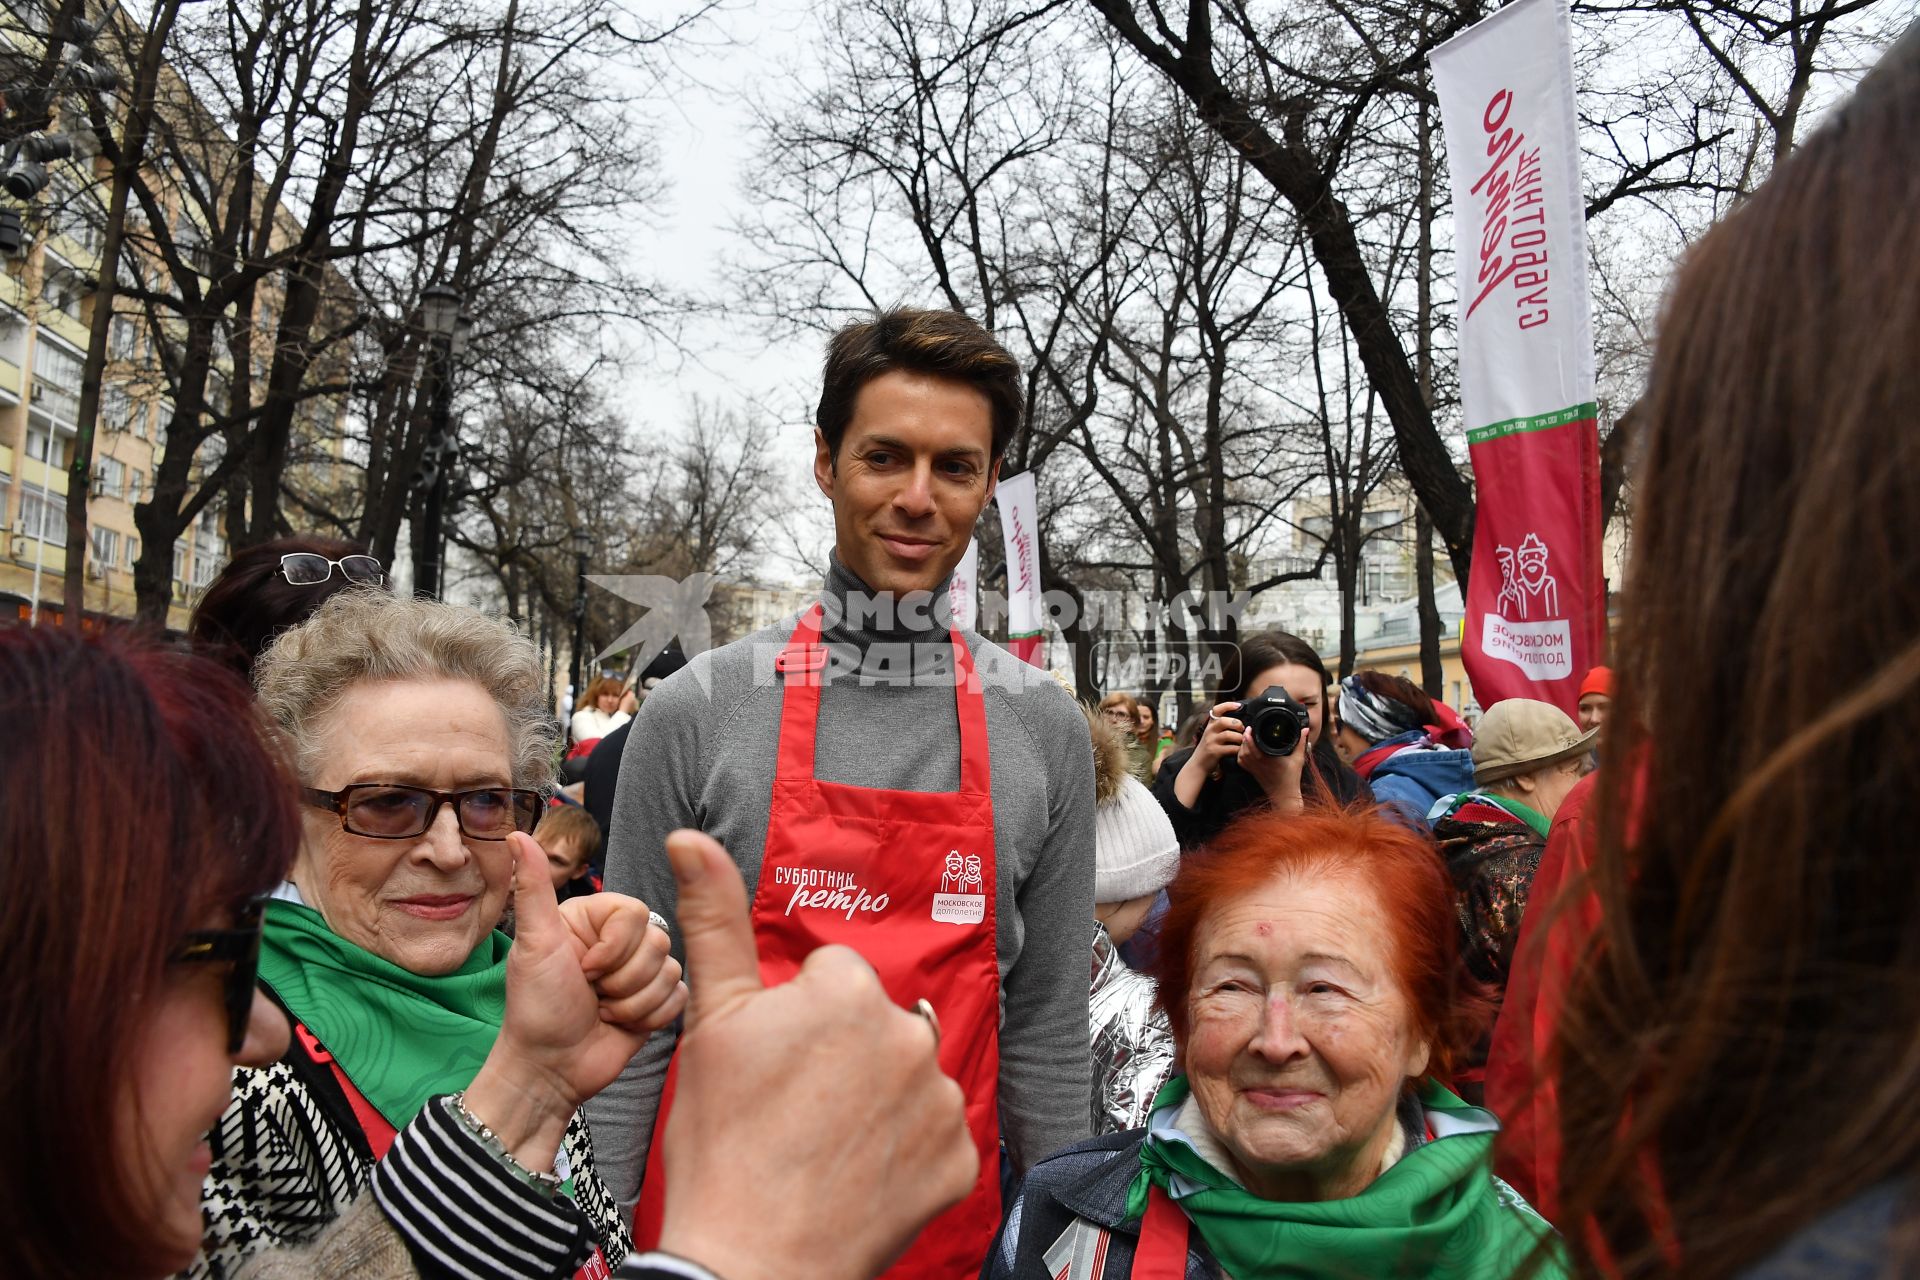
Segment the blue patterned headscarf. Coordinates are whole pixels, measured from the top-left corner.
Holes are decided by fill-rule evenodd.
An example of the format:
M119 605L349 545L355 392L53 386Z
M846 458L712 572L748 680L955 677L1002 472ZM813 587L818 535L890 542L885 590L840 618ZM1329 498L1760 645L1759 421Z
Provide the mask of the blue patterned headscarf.
M1377 694L1364 687L1353 674L1340 681L1339 720L1372 744L1409 732L1426 728L1421 716L1415 709L1400 701Z

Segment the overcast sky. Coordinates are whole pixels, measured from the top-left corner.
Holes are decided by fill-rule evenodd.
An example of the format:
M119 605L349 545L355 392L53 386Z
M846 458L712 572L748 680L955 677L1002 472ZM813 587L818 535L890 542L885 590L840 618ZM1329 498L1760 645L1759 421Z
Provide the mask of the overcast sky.
M729 287L720 261L737 247L729 228L743 201L739 177L755 146L745 95L777 76L791 75L797 47L809 39L815 23L810 6L800 0L736 0L709 18L703 34L681 47L676 61L682 73L671 100L654 107L662 174L670 187L656 228L633 237L634 266L680 291L723 302ZM811 399L817 395L821 337L814 333L771 343L754 325L711 317L688 327L684 355L639 345L621 393L626 414L641 440L676 432L695 396L775 420L780 461L792 476L795 500L813 517L800 520L800 538L823 548L832 533L824 502L811 482ZM787 546L768 557L763 571L773 579L804 580L807 575Z

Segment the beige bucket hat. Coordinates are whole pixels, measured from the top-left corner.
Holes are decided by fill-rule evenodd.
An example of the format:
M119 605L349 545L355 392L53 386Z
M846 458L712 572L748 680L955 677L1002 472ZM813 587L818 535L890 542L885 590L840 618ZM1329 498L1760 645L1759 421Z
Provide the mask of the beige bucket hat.
M1597 728L1584 734L1565 712L1553 704L1529 699L1510 699L1495 704L1484 713L1476 729L1472 752L1476 783L1483 785L1531 772L1591 751L1601 731Z

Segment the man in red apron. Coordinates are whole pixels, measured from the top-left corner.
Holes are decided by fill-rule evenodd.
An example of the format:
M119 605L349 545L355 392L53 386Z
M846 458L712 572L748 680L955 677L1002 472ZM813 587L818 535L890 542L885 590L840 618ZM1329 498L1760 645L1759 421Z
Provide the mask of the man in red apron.
M700 656L649 695L621 763L607 862L608 887L638 893L671 918L676 897L661 842L677 826L702 828L730 850L753 892L753 922L764 980L784 981L817 946L839 942L861 952L900 1005L926 1000L940 1022L942 1067L961 1085L982 1171L972 1196L928 1226L891 1275L958 1277L977 1274L1000 1217L1001 1148L1016 1172L1090 1129L1083 933L1092 907L1093 785L1086 726L1071 698L1051 678L984 640L950 628L944 589L967 548L1023 409L1019 370L992 336L958 313L897 310L843 330L832 339L819 411L815 481L834 506L835 553L820 601L771 629ZM671 1104L670 1036L656 1035L628 1073L590 1107L598 1165L617 1195L628 1195L660 1113ZM638 1245L651 1243L663 1175L650 1164L635 1225Z

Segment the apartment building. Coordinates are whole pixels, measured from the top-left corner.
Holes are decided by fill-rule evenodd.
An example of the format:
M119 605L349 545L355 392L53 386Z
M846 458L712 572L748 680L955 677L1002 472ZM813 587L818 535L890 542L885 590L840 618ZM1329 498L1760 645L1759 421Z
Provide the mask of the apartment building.
M67 472L76 446L79 402L99 275L110 174L81 118L63 124L57 109L54 126L75 140L75 156L49 165L49 185L24 206L0 194L0 206L20 212L24 232L18 253L0 256L0 535L0 618L61 608L68 573L84 575L83 603L88 614L131 616L135 610L133 567L142 550L133 507L151 498L172 412L152 324L136 302L117 298L101 385L88 496L88 545L80 563L68 565L66 547ZM198 593L216 576L228 557L220 506L210 503L173 545L168 626L183 628ZM206 275L205 235L164 158L148 166L148 180L163 196L173 238L187 264ZM264 382L280 295L268 279L254 302L254 385ZM334 439L329 448L337 457L344 402L304 406L299 428ZM4 0L15 21L0 24L0 41L31 41L32 26L20 21L24 5ZM163 99L188 112L200 112L178 77L167 76ZM209 386L209 398L222 409L231 370L222 366ZM272 224L291 237L299 228L278 208ZM203 119L195 121L197 137L223 136ZM346 296L345 282L336 279L331 294ZM195 461L207 463L212 441ZM142 215L134 211L129 222L143 227Z

